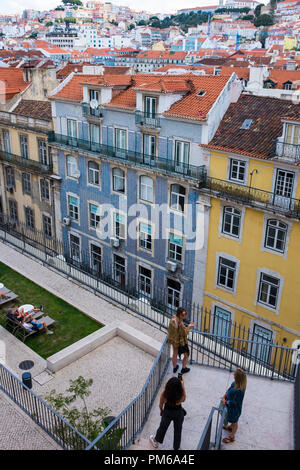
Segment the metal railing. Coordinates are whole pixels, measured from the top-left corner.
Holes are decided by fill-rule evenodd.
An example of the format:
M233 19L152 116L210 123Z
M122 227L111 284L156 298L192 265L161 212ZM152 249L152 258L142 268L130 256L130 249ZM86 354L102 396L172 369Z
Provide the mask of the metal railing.
M86 438L61 416L44 401L33 392L15 376L0 362L0 389L15 403L41 428L56 442L65 450L84 450L91 442Z
M230 199L237 202L247 204L261 209L265 209L279 212L292 217L300 218L300 200L271 192L248 186L245 186L228 181L211 177L207 177L200 186L200 188L222 198Z
M1 150L0 151L0 160L5 161L15 165L23 169L23 168L26 169L40 173L47 174L52 173L53 167L52 169L52 164L46 164L48 165L43 164L40 162L35 160L24 158L21 156L17 155Z
M141 392L109 425L85 450L106 450L127 449L134 441L137 436L141 431L146 422L160 386L163 378L167 370L170 360L170 347L167 343L167 336L164 342L147 379Z
M149 112L135 111L135 121L137 125L141 125L150 128L159 128L161 124L160 123L160 118L158 114Z
M95 293L117 303L146 321L150 321L161 329L167 330L170 318L175 312L176 306L169 305L165 289L152 284L150 296L145 294L144 289L140 284L138 276L124 271L124 275L121 280L114 275L113 265L102 260L99 262L98 269L91 267L91 253L87 250L80 250L81 261L75 261L70 254L70 247L55 238L46 237L44 233L39 231L30 229L20 222L12 222L7 215L1 214L0 219L0 239L41 262L45 265L90 289ZM188 320L195 323L195 327L192 331L192 356L200 363L204 363L196 349L199 345L205 351L204 347L216 348L223 344L224 349L212 349L211 352L215 353L233 354L233 350L242 351L242 356L247 358L247 354L266 357L268 349L265 345L261 347L254 344L255 338L264 343L264 336L254 335L253 329L248 328L236 322L219 317L217 312L212 312L198 305L192 303L184 295L180 304L188 311ZM290 349L283 346L275 354L283 366L295 360L291 358ZM210 346L209 339L216 338ZM272 360L273 354L269 354L268 360ZM196 331L201 332L201 337L196 335ZM210 365L214 362L210 359ZM216 333L222 332L221 336Z
M103 110L101 106L100 105L96 108L92 108L89 103L82 103L82 108L83 116L87 117L87 118L91 117L92 118L99 118L99 119L103 117Z
M205 426L198 445L196 450L220 450L221 445L222 431L226 410L225 408L221 409L214 407L211 410L211 411Z
M300 367L298 364L297 368L295 384L294 393L294 449L296 450L300 450ZM300 355L300 350L298 350L298 351Z
M255 339L246 339L209 333L193 329L191 333L189 342L191 351L190 361L199 365L227 369L231 371L238 367L243 369L246 373L266 378L273 380L294 382L296 377L298 360L297 358L298 350L268 342L261 336L255 336Z
M95 153L114 160L126 162L155 170L169 174L179 175L197 180L199 182L203 182L206 176L206 170L204 166L196 166L185 163L177 162L172 159L161 158L151 155L104 144L97 143L86 140L50 132L48 135L48 142L54 144L58 144L83 150L89 152Z
M276 139L273 143L273 151L272 149L271 157L275 157L283 159L290 162L297 163L300 159L300 145L284 142L278 139Z

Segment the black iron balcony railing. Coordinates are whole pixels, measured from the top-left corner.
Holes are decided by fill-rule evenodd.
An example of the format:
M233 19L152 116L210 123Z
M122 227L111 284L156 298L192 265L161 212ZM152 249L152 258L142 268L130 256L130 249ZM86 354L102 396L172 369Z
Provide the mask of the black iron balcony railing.
M275 193L248 186L244 186L227 181L211 177L207 177L205 181L201 185L201 189L205 189L219 197L223 197L241 203L247 204L259 208L275 211L293 217L300 218L300 200Z
M162 172L169 174L175 174L197 180L197 182L205 181L206 173L204 166L199 166L199 167L185 163L177 162L171 159L167 159L145 154L130 150L122 149L117 147L96 143L89 141L50 132L48 136L48 143L55 143L67 146L81 149L85 151L96 153L114 160L120 160L128 162L128 163L150 168Z
M0 160L6 161L23 169L27 169L38 173L47 174L52 173L53 168L52 164L44 164L38 161L30 159L1 150L0 151Z
M146 112L137 111L136 110L135 115L136 124L155 129L160 127L160 118L158 114L154 113L150 113Z
M93 118L99 118L99 119L103 117L102 108L103 107L99 106L96 108L91 107L89 103L82 103L82 111L84 116L88 118L90 117Z
M273 143L273 149L272 147L271 157L274 158L276 157L279 158L289 161L293 163L300 161L300 145L299 145L283 142L278 139L276 139Z

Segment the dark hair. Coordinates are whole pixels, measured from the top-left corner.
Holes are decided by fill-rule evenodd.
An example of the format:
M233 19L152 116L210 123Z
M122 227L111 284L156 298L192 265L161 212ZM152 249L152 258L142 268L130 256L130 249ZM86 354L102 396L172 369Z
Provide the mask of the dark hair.
M181 315L183 312L187 312L185 311L187 310L182 307L178 307L176 311L176 315L179 319Z
M167 403L171 405L171 406L175 406L178 401L180 400L183 395L183 390L182 383L180 379L176 377L172 377L167 383L165 387L164 394L164 398L166 399Z

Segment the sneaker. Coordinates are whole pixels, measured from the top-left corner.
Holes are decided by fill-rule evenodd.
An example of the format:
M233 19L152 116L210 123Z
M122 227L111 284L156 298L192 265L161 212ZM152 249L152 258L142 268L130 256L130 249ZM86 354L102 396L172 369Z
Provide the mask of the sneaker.
M182 368L181 373L181 374L188 373L190 370L190 368L184 367L186 368Z
M179 367L179 365L178 365L174 368L173 369L173 373L176 373Z
M49 330L45 333L47 334L51 334L50 335L54 333L55 332Z
M156 441L154 436L152 435L150 435L149 440L152 445L154 448L158 448L159 443Z

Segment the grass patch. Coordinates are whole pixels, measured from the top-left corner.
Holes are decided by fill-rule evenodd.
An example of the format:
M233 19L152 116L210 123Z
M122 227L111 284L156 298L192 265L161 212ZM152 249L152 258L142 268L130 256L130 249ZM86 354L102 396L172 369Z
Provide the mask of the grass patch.
M19 306L24 304L43 305L43 310L45 314L56 320L55 324L49 328L55 333L52 335L47 335L43 333L33 335L25 340L25 344L45 359L59 351L101 328L103 325L90 318L63 300L50 293L36 284L13 270L4 264L0 262L0 281L8 288L17 294L19 298L8 306ZM0 325L5 327L5 316L7 307L0 309Z

